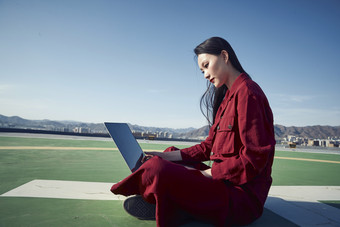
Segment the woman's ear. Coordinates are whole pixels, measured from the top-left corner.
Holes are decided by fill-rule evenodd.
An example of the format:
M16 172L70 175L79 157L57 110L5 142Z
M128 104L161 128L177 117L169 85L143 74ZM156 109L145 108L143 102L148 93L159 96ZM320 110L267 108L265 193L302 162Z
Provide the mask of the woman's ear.
M228 62L229 58L228 52L224 50L222 50L221 53L222 57L226 64Z

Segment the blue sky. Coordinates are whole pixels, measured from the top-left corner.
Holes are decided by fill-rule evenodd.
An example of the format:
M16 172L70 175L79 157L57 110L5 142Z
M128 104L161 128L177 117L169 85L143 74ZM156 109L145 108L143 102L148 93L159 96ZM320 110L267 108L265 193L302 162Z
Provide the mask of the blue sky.
M338 68L340 61L340 2L336 0L228 1L174 0L170 1L130 0L104 1L64 0L0 0L0 115L19 116L30 119L71 120L99 123L106 121L127 122L140 125L179 128L205 126L206 122L200 111L199 100L206 87L206 81L195 63L193 50L199 43L212 36L222 36L231 43L243 67L262 88L269 99L274 115L275 123L287 126L328 125L340 125L340 74Z

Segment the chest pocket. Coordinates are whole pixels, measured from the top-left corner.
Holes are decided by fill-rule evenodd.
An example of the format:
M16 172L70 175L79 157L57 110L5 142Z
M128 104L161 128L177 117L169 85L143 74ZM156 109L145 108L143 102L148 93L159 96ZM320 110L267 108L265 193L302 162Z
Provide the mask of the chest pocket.
M230 117L224 116L226 117L222 117L220 122L218 126L217 127L217 132L224 132L233 131L234 127L235 119L235 117Z
M220 121L219 124L216 129L216 135L212 151L214 155L216 155L222 158L225 157L232 156L236 154L234 145L235 141L235 130L237 130L236 121L237 120L235 116L223 116Z

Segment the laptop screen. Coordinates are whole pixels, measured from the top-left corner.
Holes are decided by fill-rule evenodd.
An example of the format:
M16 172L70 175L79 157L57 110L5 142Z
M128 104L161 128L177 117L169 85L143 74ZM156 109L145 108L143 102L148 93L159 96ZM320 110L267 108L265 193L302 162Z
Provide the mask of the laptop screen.
M140 166L142 164L142 160L144 156L144 154L141 148L136 140L133 135L129 127L126 123L110 123L106 122L104 123L110 135L114 141L123 157L125 160L128 166L132 172L136 171Z

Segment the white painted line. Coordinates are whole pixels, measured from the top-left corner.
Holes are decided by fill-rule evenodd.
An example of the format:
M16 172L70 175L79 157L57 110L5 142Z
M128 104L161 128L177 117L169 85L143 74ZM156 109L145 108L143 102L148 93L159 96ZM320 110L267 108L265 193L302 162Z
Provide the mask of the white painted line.
M126 197L119 195L114 195L110 190L113 184L114 183L89 182L71 181L49 180L34 180L25 184L3 194L0 196L9 197L28 197L49 198L72 199L99 200L124 200Z

